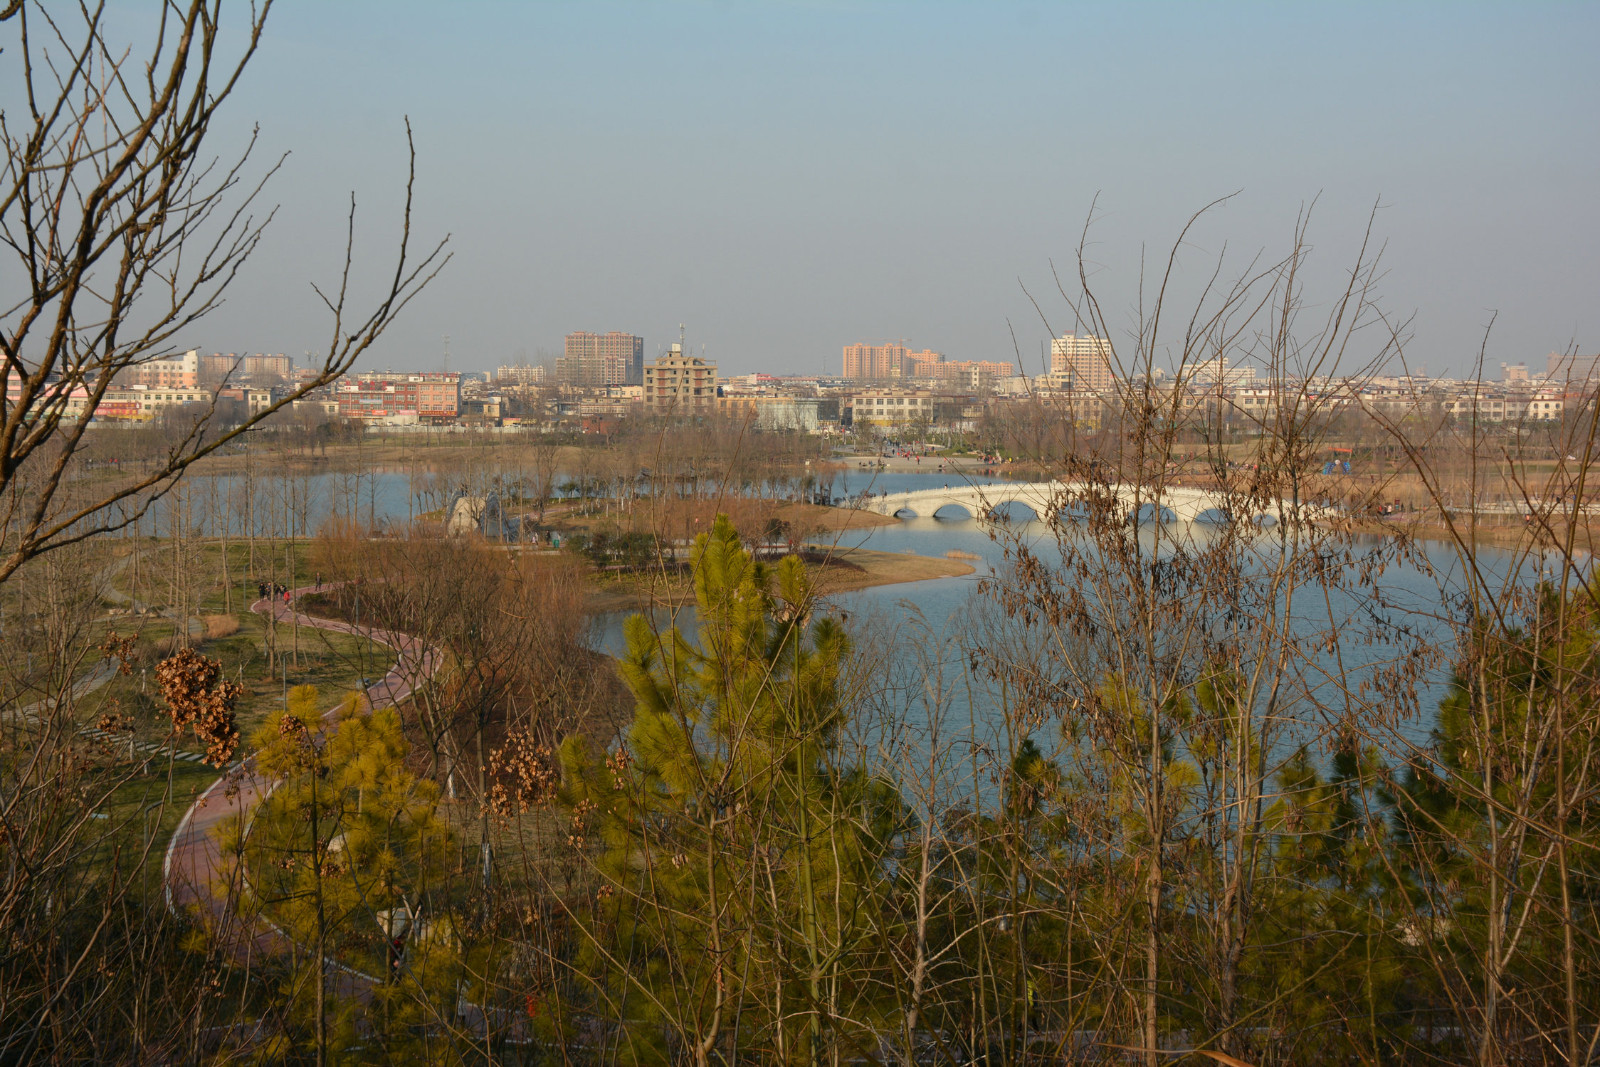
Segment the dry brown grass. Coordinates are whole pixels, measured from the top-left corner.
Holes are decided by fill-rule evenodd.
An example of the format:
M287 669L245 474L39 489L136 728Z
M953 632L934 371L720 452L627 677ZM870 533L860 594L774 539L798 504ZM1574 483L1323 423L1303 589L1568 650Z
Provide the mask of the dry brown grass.
M882 585L970 575L976 571L973 566L959 560L924 556L909 552L889 552L850 547L831 547L813 544L807 547L807 558L823 557L811 563L819 592L824 596ZM694 600L692 586L683 572L675 572L665 575L653 569L591 587L587 602L587 609L592 613L636 611L651 607L690 603Z
M203 616L204 632L205 639L209 640L218 639L230 636L238 632L240 628L240 624L236 616L230 615L218 614Z

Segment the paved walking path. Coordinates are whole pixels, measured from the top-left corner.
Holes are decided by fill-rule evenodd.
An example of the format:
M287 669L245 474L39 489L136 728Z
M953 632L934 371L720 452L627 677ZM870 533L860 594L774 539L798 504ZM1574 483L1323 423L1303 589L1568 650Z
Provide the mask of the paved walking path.
M226 930L238 918L230 914L229 864L224 863L215 831L223 821L237 814L247 822L251 811L270 794L276 783L254 773L252 760L248 757L204 791L182 818L166 853L164 871L168 906L173 909L193 907L219 930ZM281 624L296 621L301 625L370 638L396 651L396 662L387 675L364 691L369 705L373 710L400 703L437 670L443 657L411 635L362 627L341 621L310 616L296 611L279 595L254 602L250 610L275 617ZM284 933L265 921L237 930L236 954L246 958L256 953L281 953L296 949ZM333 992L358 992L378 979L351 970L329 960L330 968L338 972ZM318 590L314 585L290 591L291 599ZM338 703L323 714L325 722L338 712Z

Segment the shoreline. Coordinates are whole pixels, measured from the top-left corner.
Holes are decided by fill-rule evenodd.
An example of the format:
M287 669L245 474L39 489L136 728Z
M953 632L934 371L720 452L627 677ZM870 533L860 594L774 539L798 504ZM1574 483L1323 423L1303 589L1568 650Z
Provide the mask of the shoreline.
M1553 527L1554 537L1545 535L1544 531L1509 525L1479 525L1472 527L1464 520L1456 527L1463 540L1469 540L1475 545L1511 549L1559 549L1564 542L1567 529L1564 523ZM1385 537L1402 537L1411 541L1427 541L1455 547L1458 539L1448 526L1438 520L1390 522L1369 519L1349 524L1350 532ZM1574 552L1593 553L1600 542L1595 524L1584 523L1577 526L1572 538Z
M963 577L976 573L976 567L960 559L856 548L827 548L823 546L807 546L824 549L829 563L812 564L819 595L824 597L892 584L906 584L934 579ZM675 607L692 602L693 592L686 576L667 577L654 574L627 577L604 583L589 592L584 607L592 614L641 611L648 607Z

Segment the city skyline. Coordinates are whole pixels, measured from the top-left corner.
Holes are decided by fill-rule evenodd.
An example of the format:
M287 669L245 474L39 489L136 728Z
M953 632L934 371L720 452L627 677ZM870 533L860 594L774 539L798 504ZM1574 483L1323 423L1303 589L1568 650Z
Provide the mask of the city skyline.
M279 7L231 110L235 138L260 121L259 166L291 153L267 194L281 213L229 302L178 342L184 348L302 352L326 342L311 281L326 282L338 263L348 190L357 192L358 281L377 285L404 181L404 117L410 116L419 151L415 229L428 236L451 232L456 259L361 367L439 368L447 333L457 365L487 368L560 351L563 335L588 324L630 323L652 359L688 324L691 348L732 372L833 372L841 345L863 338L912 337L954 359L1019 361L1029 374L1044 370L1050 338L1080 327L1056 292L1052 264L1069 277L1085 218L1096 213L1089 256L1114 330L1129 326L1140 253L1162 257L1190 213L1219 195L1240 194L1202 224L1180 264L1188 286L1225 246L1240 268L1257 251L1282 255L1300 211L1312 202L1313 295L1349 262L1375 205L1374 239L1385 246L1384 306L1399 320L1413 319L1410 361L1437 373L1464 373L1498 312L1484 362L1541 362L1551 350L1600 348L1600 315L1587 297L1600 262L1586 238L1600 220L1586 181L1600 159L1586 104L1600 93L1600 77L1583 58L1600 35L1600 12L1589 6L1320 8L859 5L476 7L451 10L355 3ZM591 42L603 38L615 54L602 78L584 71ZM113 29L134 33L132 11L113 11Z

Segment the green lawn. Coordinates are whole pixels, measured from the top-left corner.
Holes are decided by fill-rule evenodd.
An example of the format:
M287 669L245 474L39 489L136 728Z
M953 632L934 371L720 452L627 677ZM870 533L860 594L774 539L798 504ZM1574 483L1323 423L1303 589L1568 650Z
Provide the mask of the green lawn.
M99 779L107 784L123 778L93 813L84 841L90 849L89 862L83 866L94 877L104 877L116 867L132 880L134 890L155 905L164 900L163 869L165 851L178 824L195 799L221 775L219 768L157 757L144 764L142 772L122 760L100 770Z
M233 587L225 594L220 578L222 554L220 544L202 544L193 557L190 582L197 592L202 629L209 626L214 638L190 629L196 650L221 663L225 676L244 685L245 693L236 710L243 745L272 710L282 706L285 689L305 684L317 685L330 707L345 693L360 688L362 678L377 680L391 668L396 657L388 647L357 636L280 623L273 628L266 617L246 610L256 598L254 582L248 578L249 547L230 544L228 553ZM93 725L102 714L115 713L132 722L136 742L166 742L171 725L161 710L154 674L155 665L175 648L176 621L163 615L126 613L125 607L117 614L100 618L83 631L82 643L86 651L77 673L79 679L103 668L99 647L112 630L124 637L138 634L129 674L116 676L79 702L78 721ZM169 606L172 583L162 579L155 563L170 560L165 542L147 542L140 545L140 566L125 566L112 585L161 611ZM303 570L298 582L310 581L307 544L292 546ZM199 750L191 736L178 739L179 749ZM286 574L279 545L279 574ZM277 650L269 662L269 642ZM258 548L258 564L266 552Z

